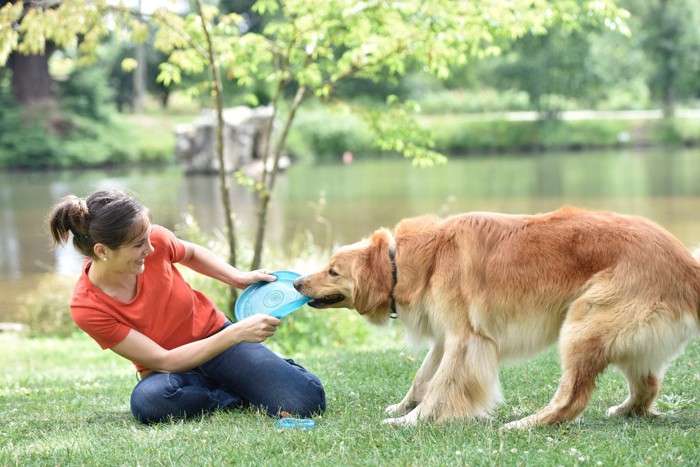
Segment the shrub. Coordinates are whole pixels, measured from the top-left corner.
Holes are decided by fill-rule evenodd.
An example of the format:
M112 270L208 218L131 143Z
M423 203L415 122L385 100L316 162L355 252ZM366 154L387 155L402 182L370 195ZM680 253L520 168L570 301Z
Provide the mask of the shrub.
M20 299L19 319L28 325L32 335L48 335L62 337L68 336L78 330L70 315L69 304L76 278L69 276L52 273L44 276L39 280L35 289Z
M377 150L373 145L374 138L367 126L358 116L346 113L334 112L326 108L315 108L298 114L293 130L288 143L288 150L297 157L306 158L335 159L340 160L342 154L347 150L356 154L375 154Z

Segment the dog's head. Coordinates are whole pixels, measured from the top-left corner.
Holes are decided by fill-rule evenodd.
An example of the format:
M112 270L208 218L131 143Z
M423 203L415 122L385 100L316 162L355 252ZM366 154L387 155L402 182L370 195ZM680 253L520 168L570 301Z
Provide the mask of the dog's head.
M303 276L294 281L294 287L302 294L312 298L308 305L315 308L345 308L354 309L370 321L376 324L384 322L388 319L393 283L393 267L389 252L393 237L388 230L380 229L369 238L356 243L342 247L332 256L328 264L318 272Z

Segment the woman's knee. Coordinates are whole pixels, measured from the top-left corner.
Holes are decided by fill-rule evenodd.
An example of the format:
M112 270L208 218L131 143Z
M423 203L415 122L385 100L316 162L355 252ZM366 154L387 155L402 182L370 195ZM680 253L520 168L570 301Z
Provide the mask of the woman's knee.
M303 402L302 407L300 407L300 413L306 417L313 415L320 415L326 410L326 403L325 390L319 380L318 382L314 381L310 381L309 388L306 393Z
M173 396L180 390L176 380L172 379L170 374L164 373L154 373L138 383L132 392L130 402L132 414L139 421L145 424L162 422L168 419L179 415L177 405Z
M314 377L313 379L309 378L308 382L303 388L297 387L294 393L288 393L280 402L277 413L272 413L273 411L269 409L270 415L275 416L282 412L287 412L287 413L303 417L309 417L322 414L326 408L326 403L325 390L319 380Z

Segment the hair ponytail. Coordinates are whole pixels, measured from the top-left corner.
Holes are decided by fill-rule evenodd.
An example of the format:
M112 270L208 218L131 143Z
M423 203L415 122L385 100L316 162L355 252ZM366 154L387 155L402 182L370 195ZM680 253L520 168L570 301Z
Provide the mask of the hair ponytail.
M93 256L92 251L92 247L94 243L90 244L90 237L88 233L89 219L89 212L86 201L74 195L68 195L61 199L54 207L49 216L49 227L54 246L67 244L71 233L73 236L73 243L76 249L84 255L89 257Z

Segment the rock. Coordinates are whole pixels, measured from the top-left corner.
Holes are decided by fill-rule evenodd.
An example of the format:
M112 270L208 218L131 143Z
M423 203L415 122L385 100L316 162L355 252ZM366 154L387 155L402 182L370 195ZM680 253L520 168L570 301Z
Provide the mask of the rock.
M223 118L225 123L223 132L224 144L224 167L227 172L232 172L262 160L263 147L273 110L271 106L252 108L244 106L224 109ZM179 125L175 128L176 138L176 147L175 151L177 160L184 165L186 173L218 173L220 164L216 151L216 112L211 109L204 109L192 124Z
M0 322L0 332L16 332L21 333L25 332L29 330L29 326L25 324L21 323L9 322Z

